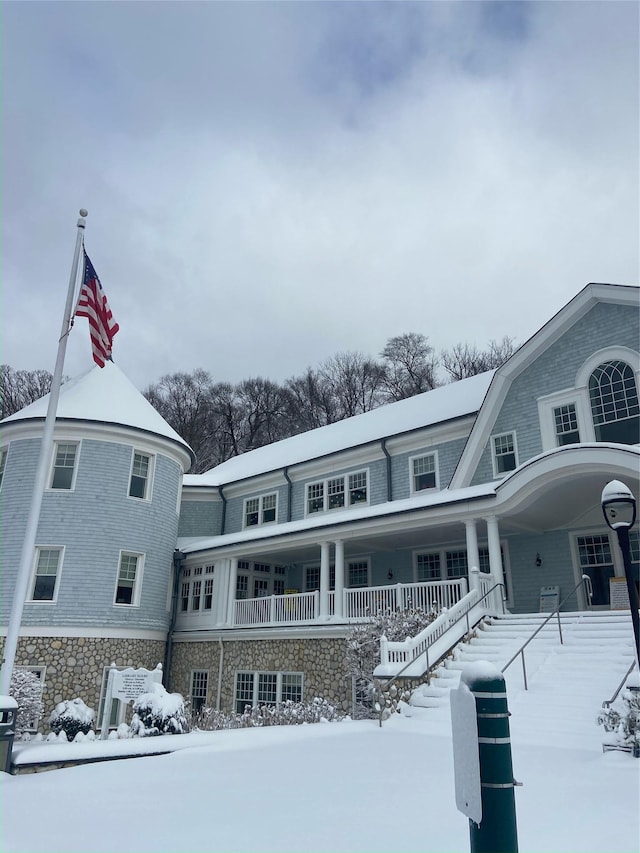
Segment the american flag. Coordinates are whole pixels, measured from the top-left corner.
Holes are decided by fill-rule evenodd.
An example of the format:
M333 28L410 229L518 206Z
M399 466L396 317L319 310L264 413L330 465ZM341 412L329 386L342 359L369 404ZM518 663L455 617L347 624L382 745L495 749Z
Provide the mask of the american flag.
M111 360L113 336L119 331L119 326L114 320L100 281L90 260L83 247L84 261L84 271L83 282L76 308L75 315L87 317L89 322L94 362L103 368L106 361Z

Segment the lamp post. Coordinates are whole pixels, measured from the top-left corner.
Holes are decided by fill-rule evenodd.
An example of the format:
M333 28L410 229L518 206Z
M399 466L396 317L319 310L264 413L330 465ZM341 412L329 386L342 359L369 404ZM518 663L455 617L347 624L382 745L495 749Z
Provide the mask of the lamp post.
M630 607L635 638L636 654L640 669L640 624L638 594L634 578L632 576L629 530L634 524L636 517L636 499L628 487L620 481L615 480L608 483L603 490L601 500L602 509L607 525L616 532L620 548L622 553Z

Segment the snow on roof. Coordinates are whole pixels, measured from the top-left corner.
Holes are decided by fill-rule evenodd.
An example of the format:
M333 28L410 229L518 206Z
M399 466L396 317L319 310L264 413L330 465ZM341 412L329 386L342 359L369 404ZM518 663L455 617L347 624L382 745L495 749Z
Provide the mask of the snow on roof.
M432 390L317 429L311 430L234 457L203 474L185 475L184 486L217 486L255 476L378 440L475 413L479 410L495 371L491 370Z
M173 440L193 454L187 443L169 425L114 363L108 361L103 368L96 366L80 376L65 382L61 387L57 410L57 419L92 421L121 425L142 430ZM45 419L50 395L48 394L1 421L2 425L29 419Z

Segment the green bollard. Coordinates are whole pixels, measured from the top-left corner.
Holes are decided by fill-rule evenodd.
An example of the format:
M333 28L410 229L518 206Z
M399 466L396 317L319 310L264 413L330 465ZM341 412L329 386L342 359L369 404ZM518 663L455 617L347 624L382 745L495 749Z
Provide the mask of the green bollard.
M465 705L465 693L468 697L467 711L474 700L477 723L477 748L471 741L470 731L473 720L457 724L458 732L466 728L467 734L459 738L458 751L462 740L462 749L467 752L477 749L478 753L481 817L479 821L469 818L471 853L517 853L518 848L514 788L509 723L509 715L504 677L492 664L479 662L466 667L461 678L460 697L452 697L452 717L454 713L454 706ZM454 717L454 740L456 736L456 722ZM459 805L466 815L470 812ZM473 790L468 798L473 801ZM454 741L454 758L456 746Z

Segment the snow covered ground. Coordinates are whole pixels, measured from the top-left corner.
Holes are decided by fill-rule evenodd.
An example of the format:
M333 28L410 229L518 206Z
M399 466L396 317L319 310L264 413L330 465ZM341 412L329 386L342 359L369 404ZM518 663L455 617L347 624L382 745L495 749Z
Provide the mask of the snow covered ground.
M0 773L0 848L3 853L249 853L301 851L308 853L391 853L464 851L469 849L468 821L455 807L451 729L448 701L435 708L408 708L379 728L374 722L349 722L194 734L135 741L156 749L165 742L176 750L172 754L114 761L15 777ZM507 680L511 717L514 775L524 785L515 791L521 853L637 853L640 846L640 761L623 752L602 752L603 731L594 722L603 699L601 678L587 678L581 670L573 681L547 683L542 667L525 694L516 673ZM125 741L100 744L30 746L25 748L56 758L92 749L116 752Z

